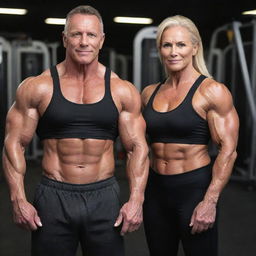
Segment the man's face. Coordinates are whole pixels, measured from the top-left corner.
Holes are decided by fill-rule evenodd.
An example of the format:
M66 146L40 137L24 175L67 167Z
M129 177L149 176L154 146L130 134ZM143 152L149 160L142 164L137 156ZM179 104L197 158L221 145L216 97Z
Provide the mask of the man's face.
M63 33L63 41L67 56L71 58L72 60L81 64L89 64L98 57L99 51L102 47L104 40L105 36L103 32L102 25L97 17L94 15L75 14L70 17L66 32Z

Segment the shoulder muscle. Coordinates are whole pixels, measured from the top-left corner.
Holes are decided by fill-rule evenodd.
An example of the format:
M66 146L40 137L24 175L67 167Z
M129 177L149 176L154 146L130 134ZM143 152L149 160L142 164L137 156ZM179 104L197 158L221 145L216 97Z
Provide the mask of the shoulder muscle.
M215 81L215 80L210 79L204 83L200 88L200 92L204 98L205 98L208 103L208 110L214 110L218 112L220 114L224 114L224 115L233 109L233 101L232 96L228 88L223 84Z
M150 98L157 86L157 84L151 84L153 85L149 85L144 88L141 94L142 103L144 107L145 107L148 102Z

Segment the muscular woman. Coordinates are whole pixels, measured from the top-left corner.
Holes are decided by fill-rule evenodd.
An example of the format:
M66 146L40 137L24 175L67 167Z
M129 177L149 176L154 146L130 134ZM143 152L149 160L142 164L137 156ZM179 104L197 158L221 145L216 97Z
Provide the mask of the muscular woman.
M216 256L218 250L217 227L217 207L220 194L229 179L236 156L239 120L233 104L231 94L225 85L213 80L207 70L203 56L203 48L200 35L194 23L186 17L178 15L166 18L159 26L157 33L157 45L161 62L166 73L166 79L160 83L147 86L142 93L142 99L144 108L143 113L146 123L151 152L150 173L145 195L144 210L144 223L147 240L151 256L168 255L176 256L180 240L186 256ZM210 139L219 146L218 156L212 164L208 151L208 144Z

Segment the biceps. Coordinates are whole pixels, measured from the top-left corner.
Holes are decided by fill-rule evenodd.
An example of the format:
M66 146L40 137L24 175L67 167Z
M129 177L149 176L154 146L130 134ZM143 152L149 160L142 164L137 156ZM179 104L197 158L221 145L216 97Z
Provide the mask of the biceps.
M211 131L213 141L222 146L226 146L231 148L235 148L237 144L238 134L239 125L239 121L238 116L234 108L226 114L221 116L217 113L212 113L208 119L210 131Z
M27 145L29 143L33 136L37 125L37 120L27 115L22 113L15 109L11 109L13 110L10 110L7 116L6 123L6 140L13 143L19 143L23 145Z

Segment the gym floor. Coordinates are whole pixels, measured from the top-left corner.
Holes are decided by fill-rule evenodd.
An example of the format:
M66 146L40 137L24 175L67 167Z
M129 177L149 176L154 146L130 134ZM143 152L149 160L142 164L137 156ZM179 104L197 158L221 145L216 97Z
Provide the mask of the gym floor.
M220 216L219 231L220 256L256 256L256 190L251 189L244 183L235 182L231 180L223 191L220 201ZM0 178L0 256L30 256L30 233L15 226L12 221L12 213L8 190L7 186L3 178ZM147 256L149 255L145 239L143 227L138 230L125 236L126 256ZM35 187L40 178L41 174L40 165L39 161L32 161L27 163L27 172L25 177L26 191L28 199L32 200ZM123 202L127 199L129 194L127 180L125 176L124 167L121 165L117 167L116 174L118 180L121 188L121 198ZM178 256L184 256L181 248ZM79 249L76 256L82 256L81 252Z

